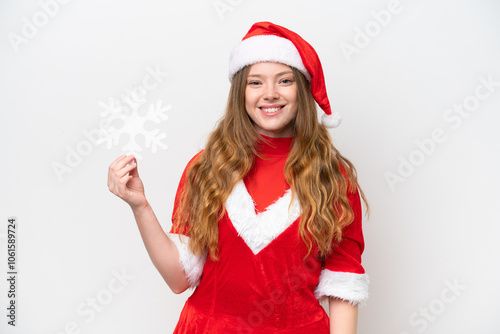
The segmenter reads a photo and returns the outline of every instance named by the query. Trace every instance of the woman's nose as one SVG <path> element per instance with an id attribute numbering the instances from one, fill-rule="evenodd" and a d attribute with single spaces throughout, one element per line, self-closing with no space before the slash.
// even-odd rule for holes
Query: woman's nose
<path id="1" fill-rule="evenodd" d="M 279 94 L 275 86 L 276 85 L 267 85 L 267 86 L 264 93 L 264 99 L 270 100 L 279 99 Z"/>

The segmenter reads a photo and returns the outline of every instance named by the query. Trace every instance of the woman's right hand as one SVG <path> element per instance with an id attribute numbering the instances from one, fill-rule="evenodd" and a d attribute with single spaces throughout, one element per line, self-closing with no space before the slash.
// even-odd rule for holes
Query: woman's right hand
<path id="1" fill-rule="evenodd" d="M 115 160 L 109 167 L 108 174 L 108 187 L 111 192 L 122 199 L 131 206 L 132 209 L 143 208 L 149 205 L 145 196 L 143 183 L 139 176 L 137 166 L 137 161 L 133 155 L 122 155 Z"/>

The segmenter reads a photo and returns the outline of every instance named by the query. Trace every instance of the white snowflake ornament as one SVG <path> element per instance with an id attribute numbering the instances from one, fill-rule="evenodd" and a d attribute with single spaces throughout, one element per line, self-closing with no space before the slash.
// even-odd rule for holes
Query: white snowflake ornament
<path id="1" fill-rule="evenodd" d="M 128 154 L 133 154 L 138 160 L 142 160 L 140 153 L 144 150 L 137 140 L 138 136 L 143 136 L 145 147 L 150 149 L 152 153 L 156 153 L 159 148 L 166 150 L 168 146 L 161 141 L 167 137 L 166 133 L 162 132 L 158 129 L 148 130 L 145 125 L 149 121 L 159 124 L 169 119 L 166 113 L 172 108 L 171 105 L 162 106 L 161 99 L 155 103 L 150 105 L 145 114 L 140 112 L 141 107 L 146 104 L 144 100 L 135 100 L 134 103 L 127 103 L 128 106 L 115 99 L 110 98 L 107 104 L 100 102 L 99 105 L 105 109 L 100 115 L 106 123 L 110 125 L 109 128 L 105 129 L 106 134 L 103 139 L 108 149 L 110 149 L 114 146 L 118 146 L 121 138 L 128 135 L 128 140 L 122 147 L 122 151 Z"/>

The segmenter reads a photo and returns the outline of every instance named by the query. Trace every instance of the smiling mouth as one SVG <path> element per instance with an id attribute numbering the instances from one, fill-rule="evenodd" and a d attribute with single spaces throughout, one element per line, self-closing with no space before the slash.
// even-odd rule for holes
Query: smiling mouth
<path id="1" fill-rule="evenodd" d="M 261 110 L 266 113 L 274 113 L 279 111 L 285 107 L 286 106 L 280 106 L 278 107 L 274 107 L 268 108 L 264 107 L 260 107 Z"/>

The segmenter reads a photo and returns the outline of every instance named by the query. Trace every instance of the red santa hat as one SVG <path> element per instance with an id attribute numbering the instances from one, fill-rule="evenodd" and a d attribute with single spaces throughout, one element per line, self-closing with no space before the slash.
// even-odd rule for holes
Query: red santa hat
<path id="1" fill-rule="evenodd" d="M 253 25 L 240 43 L 235 46 L 231 53 L 229 63 L 229 76 L 230 82 L 238 71 L 246 66 L 261 62 L 276 62 L 285 64 L 295 68 L 305 75 L 307 79 L 311 84 L 311 91 L 314 98 L 325 114 L 322 117 L 322 123 L 329 128 L 335 128 L 341 123 L 341 117 L 337 112 L 332 113 L 326 90 L 325 81 L 322 66 L 318 56 L 316 52 L 312 46 L 297 34 L 281 26 L 268 22 L 258 22 Z"/>

